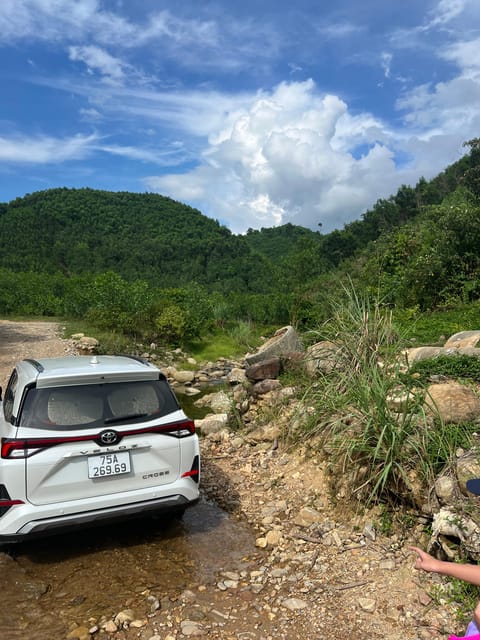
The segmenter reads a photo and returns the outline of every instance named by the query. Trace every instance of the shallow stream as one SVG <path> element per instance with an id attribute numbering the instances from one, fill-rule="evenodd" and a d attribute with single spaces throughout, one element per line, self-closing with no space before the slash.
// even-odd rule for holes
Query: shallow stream
<path id="1" fill-rule="evenodd" d="M 121 610 L 130 607 L 137 611 L 140 618 L 145 617 L 150 609 L 146 594 L 151 594 L 160 601 L 164 598 L 176 598 L 182 591 L 211 583 L 220 570 L 236 571 L 242 567 L 242 557 L 254 552 L 254 535 L 247 526 L 235 520 L 213 504 L 203 501 L 186 511 L 182 521 L 160 519 L 136 520 L 120 525 L 85 530 L 59 537 L 53 537 L 13 547 L 9 553 L 0 553 L 0 586 L 2 597 L 0 612 L 1 639 L 34 638 L 38 640 L 49 640 L 66 637 L 72 623 L 87 624 L 104 616 L 111 618 Z"/>

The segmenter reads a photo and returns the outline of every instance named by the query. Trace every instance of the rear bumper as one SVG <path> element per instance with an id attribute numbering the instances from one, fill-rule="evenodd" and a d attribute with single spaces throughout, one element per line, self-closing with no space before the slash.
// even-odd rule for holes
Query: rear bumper
<path id="1" fill-rule="evenodd" d="M 56 534 L 77 528 L 96 526 L 120 520 L 144 516 L 150 513 L 171 513 L 180 512 L 197 503 L 199 498 L 189 500 L 182 495 L 177 494 L 156 499 L 83 512 L 41 519 L 33 519 L 25 523 L 16 533 L 0 534 L 0 544 L 7 544 L 19 542 L 32 538 Z"/>

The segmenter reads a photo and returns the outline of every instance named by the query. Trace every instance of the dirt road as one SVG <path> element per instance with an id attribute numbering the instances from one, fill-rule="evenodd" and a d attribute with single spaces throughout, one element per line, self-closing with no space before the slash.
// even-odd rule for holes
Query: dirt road
<path id="1" fill-rule="evenodd" d="M 15 362 L 23 358 L 52 357 L 62 356 L 72 351 L 71 341 L 61 338 L 62 327 L 58 323 L 48 322 L 14 322 L 6 320 L 0 320 L 0 385 L 4 388 Z"/>

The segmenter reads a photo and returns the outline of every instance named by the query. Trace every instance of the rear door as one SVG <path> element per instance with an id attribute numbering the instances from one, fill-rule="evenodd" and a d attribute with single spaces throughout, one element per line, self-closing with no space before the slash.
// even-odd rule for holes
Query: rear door
<path id="1" fill-rule="evenodd" d="M 178 478 L 180 467 L 180 439 L 161 431 L 168 424 L 182 419 L 184 415 L 176 404 L 165 406 L 161 381 L 156 381 L 95 385 L 35 390 L 43 396 L 31 405 L 36 415 L 36 426 L 19 426 L 18 438 L 28 438 L 29 443 L 26 460 L 26 487 L 27 499 L 34 504 L 50 504 L 92 498 L 171 484 Z"/>

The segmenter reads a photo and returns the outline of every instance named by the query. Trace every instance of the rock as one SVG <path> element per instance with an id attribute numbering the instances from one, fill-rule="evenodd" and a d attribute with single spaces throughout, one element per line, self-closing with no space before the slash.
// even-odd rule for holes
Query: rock
<path id="1" fill-rule="evenodd" d="M 457 459 L 456 464 L 456 474 L 460 491 L 465 495 L 470 495 L 466 488 L 466 483 L 468 479 L 480 477 L 480 462 L 477 449 L 475 449 Z"/>
<path id="2" fill-rule="evenodd" d="M 254 396 L 258 396 L 266 394 L 274 390 L 279 390 L 282 386 L 280 381 L 267 379 L 259 382 L 253 385 L 252 392 Z"/>
<path id="3" fill-rule="evenodd" d="M 245 370 L 238 367 L 234 367 L 227 376 L 227 381 L 232 385 L 236 385 L 243 384 L 246 380 L 246 374 Z"/>
<path id="4" fill-rule="evenodd" d="M 444 346 L 446 348 L 460 348 L 471 347 L 475 348 L 480 341 L 480 330 L 475 330 L 471 331 L 465 331 L 459 332 L 451 336 L 447 341 Z"/>
<path id="5" fill-rule="evenodd" d="M 136 618 L 134 610 L 128 609 L 120 611 L 114 619 L 114 622 L 117 627 L 121 627 L 132 622 Z"/>
<path id="6" fill-rule="evenodd" d="M 437 347 L 425 346 L 423 347 L 418 347 L 405 350 L 403 352 L 407 364 L 410 365 L 421 360 L 436 357 L 444 353 L 444 347 Z"/>
<path id="7" fill-rule="evenodd" d="M 134 619 L 136 620 L 132 620 L 129 625 L 130 628 L 141 628 L 145 626 L 146 626 L 147 622 L 148 621 L 144 620 Z"/>
<path id="8" fill-rule="evenodd" d="M 204 634 L 203 628 L 198 622 L 190 620 L 183 620 L 180 624 L 182 634 L 186 636 L 200 636 Z"/>
<path id="9" fill-rule="evenodd" d="M 105 624 L 102 625 L 102 629 L 107 633 L 112 634 L 110 633 L 115 633 L 119 630 L 118 629 L 117 625 L 112 620 L 108 620 Z"/>
<path id="10" fill-rule="evenodd" d="M 370 521 L 366 523 L 363 530 L 363 534 L 364 538 L 373 542 L 376 540 L 376 529 L 374 523 Z"/>
<path id="11" fill-rule="evenodd" d="M 294 598 L 288 598 L 286 599 L 281 603 L 283 607 L 284 607 L 292 611 L 303 609 L 307 607 L 308 607 L 308 603 L 302 599 L 296 598 L 292 597 Z"/>
<path id="12" fill-rule="evenodd" d="M 371 613 L 375 611 L 376 607 L 376 602 L 374 599 L 370 598 L 364 598 L 362 597 L 358 599 L 358 604 L 360 608 L 364 611 L 369 612 Z"/>
<path id="13" fill-rule="evenodd" d="M 480 399 L 473 390 L 466 386 L 456 382 L 450 382 L 446 383 L 434 384 L 428 387 L 425 403 L 434 417 L 438 414 L 443 423 L 452 423 L 457 424 L 472 421 L 480 417 Z"/>
<path id="14" fill-rule="evenodd" d="M 201 392 L 201 390 L 196 388 L 197 387 L 188 387 L 188 386 L 183 388 L 183 393 L 187 396 L 192 396 L 199 395 Z"/>
<path id="15" fill-rule="evenodd" d="M 287 353 L 304 350 L 302 343 L 295 329 L 291 326 L 287 326 L 278 330 L 273 337 L 268 340 L 253 354 L 246 354 L 245 360 L 247 367 L 273 356 L 280 356 Z"/>
<path id="16" fill-rule="evenodd" d="M 325 374 L 331 373 L 332 370 L 340 364 L 340 360 L 341 350 L 339 346 L 332 342 L 328 341 L 321 341 L 308 347 L 304 358 L 304 364 L 305 370 L 311 378 L 320 373 Z"/>
<path id="17" fill-rule="evenodd" d="M 99 346 L 99 342 L 96 338 L 86 336 L 82 336 L 76 343 L 76 349 L 80 355 L 85 355 L 96 354 Z"/>
<path id="18" fill-rule="evenodd" d="M 280 542 L 282 537 L 281 532 L 278 530 L 274 529 L 267 532 L 266 536 L 265 536 L 267 544 L 267 547 L 273 547 L 277 546 Z"/>
<path id="19" fill-rule="evenodd" d="M 224 413 L 228 413 L 230 410 L 232 405 L 232 401 L 230 397 L 223 391 L 218 392 L 205 395 L 194 403 L 196 407 L 209 407 L 217 414 Z"/>
<path id="20" fill-rule="evenodd" d="M 249 433 L 245 436 L 246 441 L 251 444 L 257 444 L 263 442 L 272 442 L 279 438 L 281 434 L 281 430 L 278 423 L 269 423 L 269 424 L 261 426 Z"/>
<path id="21" fill-rule="evenodd" d="M 450 502 L 455 498 L 455 495 L 457 484 L 452 476 L 441 476 L 436 479 L 434 484 L 435 488 L 435 492 L 440 501 L 441 504 L 446 504 Z"/>
<path id="22" fill-rule="evenodd" d="M 91 635 L 89 629 L 82 626 L 77 627 L 67 634 L 67 640 L 91 640 Z"/>
<path id="23" fill-rule="evenodd" d="M 202 419 L 195 420 L 195 425 L 197 429 L 199 429 L 202 434 L 207 435 L 214 433 L 218 433 L 227 427 L 228 423 L 228 414 L 216 414 L 214 415 L 209 415 Z"/>
<path id="24" fill-rule="evenodd" d="M 320 522 L 324 519 L 323 515 L 315 509 L 311 507 L 303 507 L 294 519 L 294 523 L 298 526 L 304 527 L 308 527 L 312 524 Z"/>
<path id="25" fill-rule="evenodd" d="M 268 544 L 266 537 L 258 537 L 255 542 L 255 546 L 259 548 L 266 548 Z"/>
<path id="26" fill-rule="evenodd" d="M 258 381 L 268 379 L 276 379 L 279 375 L 281 371 L 281 361 L 279 357 L 275 356 L 254 364 L 248 367 L 245 372 L 248 379 L 252 381 Z"/>
<path id="27" fill-rule="evenodd" d="M 173 377 L 175 381 L 181 384 L 184 384 L 193 382 L 195 378 L 195 374 L 193 371 L 183 370 L 179 371 L 175 370 L 174 374 L 173 372 Z"/>

